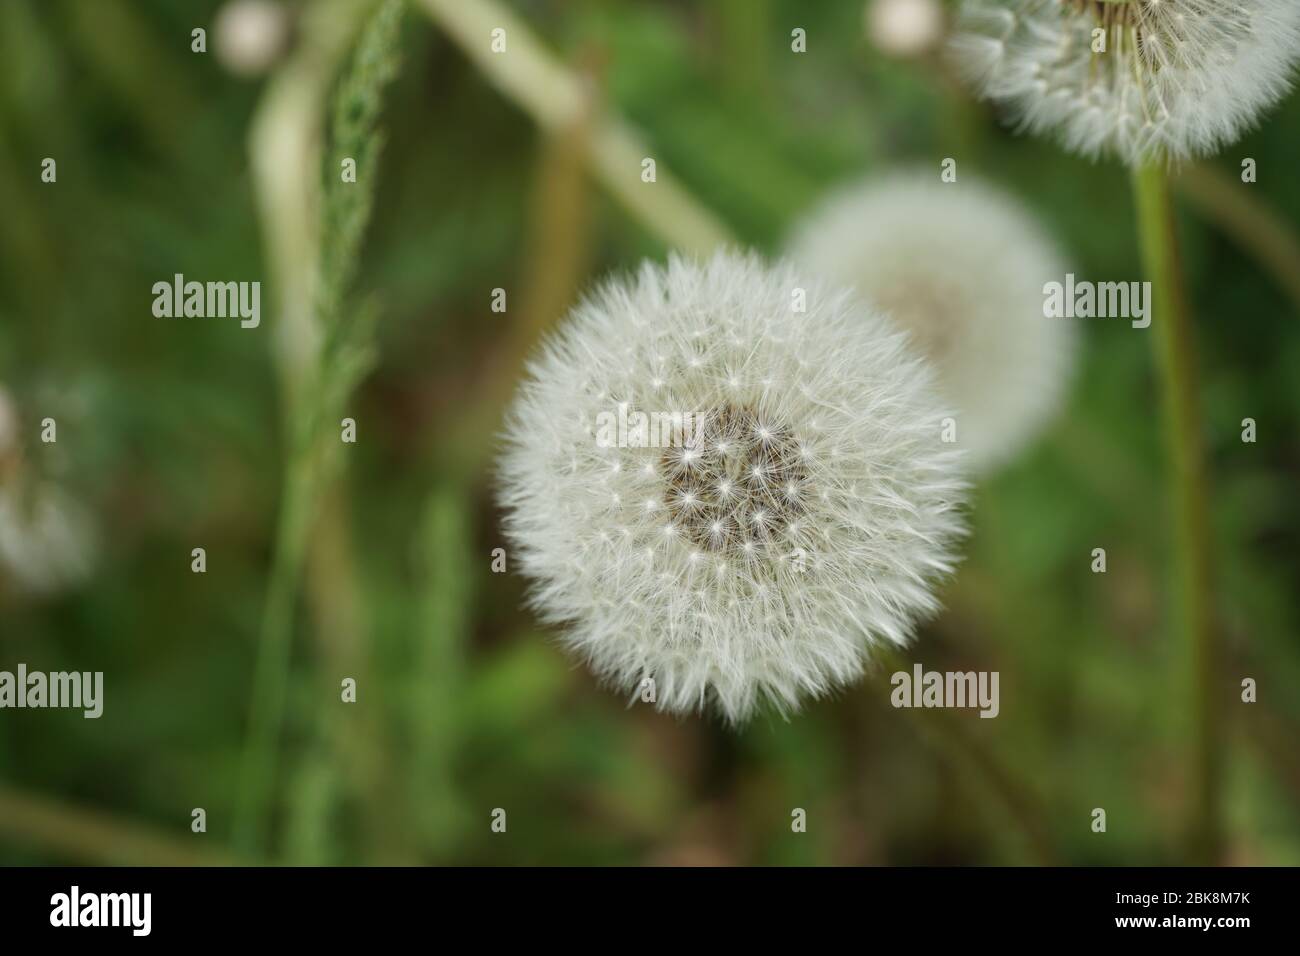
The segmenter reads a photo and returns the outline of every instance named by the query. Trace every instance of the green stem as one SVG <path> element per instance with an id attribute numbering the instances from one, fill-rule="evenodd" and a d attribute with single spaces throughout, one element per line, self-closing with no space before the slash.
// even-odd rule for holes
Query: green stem
<path id="1" fill-rule="evenodd" d="M 544 129 L 564 134 L 591 109 L 591 95 L 582 79 L 549 51 L 522 19 L 500 0 L 418 0 L 419 5 L 500 92 L 533 118 Z M 586 141 L 590 170 L 608 191 L 652 232 L 680 250 L 703 256 L 735 242 L 727 227 L 658 162 L 655 184 L 642 182 L 642 159 L 653 154 L 634 129 L 611 110 L 602 110 L 592 117 Z M 508 55 L 495 55 L 487 39 L 497 27 L 506 31 Z"/>
<path id="2" fill-rule="evenodd" d="M 276 293 L 275 358 L 283 388 L 284 430 L 291 447 L 282 478 L 282 494 L 267 597 L 260 628 L 249 726 L 235 806 L 234 841 L 244 854 L 265 856 L 279 735 L 283 720 L 295 608 L 319 493 L 311 417 L 317 399 L 321 331 L 314 307 L 317 291 L 316 272 L 320 245 L 319 222 L 322 127 L 331 83 L 371 5 L 348 0 L 320 0 L 304 10 L 298 50 L 271 80 L 250 128 L 250 162 L 269 268 Z"/>
<path id="3" fill-rule="evenodd" d="M 1174 601 L 1178 626 L 1189 661 L 1194 748 L 1192 782 L 1194 790 L 1187 839 L 1192 862 L 1209 865 L 1218 862 L 1220 848 L 1218 783 L 1221 765 L 1216 684 L 1217 644 L 1214 630 L 1207 486 L 1190 312 L 1182 279 L 1168 179 L 1163 165 L 1149 164 L 1135 171 L 1134 186 L 1142 261 L 1153 292 L 1152 333 L 1163 403 L 1174 520 Z"/>
<path id="4" fill-rule="evenodd" d="M 296 447 L 286 470 L 267 599 L 261 625 L 248 732 L 234 822 L 234 843 L 241 852 L 251 855 L 264 851 L 274 784 L 277 746 L 285 708 L 294 613 L 306 550 L 315 495 L 311 448 Z"/>
<path id="5" fill-rule="evenodd" d="M 456 775 L 466 655 L 472 628 L 474 579 L 462 557 L 473 550 L 471 522 L 472 490 L 454 482 L 439 482 L 427 497 L 415 549 L 424 594 L 418 605 L 418 639 L 411 664 L 404 714 L 410 720 L 409 787 L 418 844 L 436 862 L 445 863 L 465 830 L 468 814 Z"/>

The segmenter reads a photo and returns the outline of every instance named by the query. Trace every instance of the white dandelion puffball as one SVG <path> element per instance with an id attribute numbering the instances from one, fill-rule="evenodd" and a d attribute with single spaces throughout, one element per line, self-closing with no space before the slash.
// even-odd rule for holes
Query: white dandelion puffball
<path id="1" fill-rule="evenodd" d="M 218 59 L 231 73 L 246 77 L 259 75 L 269 70 L 287 47 L 289 33 L 289 14 L 282 4 L 273 0 L 230 0 L 217 13 L 214 25 L 215 52 Z"/>
<path id="2" fill-rule="evenodd" d="M 942 36 L 944 25 L 943 12 L 937 0 L 870 0 L 863 10 L 867 35 L 881 52 L 900 57 L 911 57 L 919 55 L 937 46 Z"/>
<path id="3" fill-rule="evenodd" d="M 873 644 L 905 645 L 918 619 L 937 610 L 932 585 L 952 569 L 965 484 L 956 469 L 962 454 L 944 442 L 929 370 L 897 331 L 842 292 L 805 279 L 786 264 L 769 268 L 756 258 L 721 252 L 703 265 L 673 257 L 666 267 L 646 263 L 634 278 L 610 281 L 581 303 L 539 352 L 509 414 L 500 473 L 506 530 L 519 566 L 532 582 L 531 602 L 545 620 L 564 626 L 564 643 L 610 683 L 669 712 L 715 709 L 737 723 L 766 700 L 784 712 L 861 675 Z"/>
<path id="4" fill-rule="evenodd" d="M 1044 317 L 1044 284 L 1065 279 L 1066 267 L 1052 240 L 1017 201 L 965 174 L 957 183 L 942 183 L 933 172 L 897 173 L 852 185 L 833 195 L 796 230 L 788 252 L 794 260 L 838 285 L 850 286 L 904 329 L 935 367 L 946 410 L 954 419 L 957 444 L 968 451 L 971 470 L 988 471 L 1005 462 L 1037 433 L 1060 404 L 1071 370 L 1077 329 L 1070 319 Z"/>
<path id="5" fill-rule="evenodd" d="M 1006 106 L 1016 120 L 1033 132 L 1054 132 L 1068 149 L 1091 157 L 1110 153 L 1130 164 L 1211 155 L 1236 140 L 1288 91 L 1300 52 L 1300 3 L 1295 0 L 967 0 L 952 49 L 959 67 L 985 96 Z"/>

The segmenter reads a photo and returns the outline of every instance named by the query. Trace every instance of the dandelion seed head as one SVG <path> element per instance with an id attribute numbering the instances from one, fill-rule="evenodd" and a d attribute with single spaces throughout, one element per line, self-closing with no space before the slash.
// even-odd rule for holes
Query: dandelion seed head
<path id="1" fill-rule="evenodd" d="M 850 286 L 903 329 L 934 366 L 946 409 L 956 422 L 956 443 L 968 451 L 971 470 L 993 470 L 1034 437 L 1059 406 L 1069 381 L 1077 333 L 1073 320 L 1043 316 L 1044 284 L 1063 281 L 1067 270 L 1053 240 L 1016 201 L 965 173 L 957 183 L 942 183 L 933 172 L 901 172 L 850 185 L 830 197 L 796 229 L 789 253 L 804 268 L 817 271 L 833 283 Z"/>
<path id="2" fill-rule="evenodd" d="M 864 9 L 864 26 L 869 39 L 884 53 L 900 57 L 914 57 L 937 46 L 943 34 L 944 15 L 938 0 L 869 0 Z"/>
<path id="3" fill-rule="evenodd" d="M 231 72 L 240 76 L 250 77 L 266 73 L 282 55 L 288 45 L 290 30 L 290 20 L 287 8 L 275 0 L 230 0 L 218 10 L 214 20 L 214 51 L 219 62 Z"/>
<path id="4" fill-rule="evenodd" d="M 907 641 L 917 621 L 938 608 L 931 586 L 953 567 L 965 486 L 958 472 L 960 453 L 940 441 L 940 407 L 930 371 L 897 330 L 842 291 L 820 285 L 785 264 L 768 267 L 754 257 L 721 253 L 703 265 L 677 258 L 604 285 L 577 307 L 537 356 L 507 420 L 499 495 L 516 564 L 531 581 L 531 603 L 545 620 L 561 625 L 564 643 L 611 684 L 636 694 L 647 676 L 655 681 L 657 707 L 677 713 L 714 708 L 731 721 L 745 720 L 765 700 L 784 712 L 859 676 L 874 644 Z M 601 447 L 578 425 L 614 408 L 603 395 L 627 396 L 630 411 L 689 412 L 698 425 L 669 447 Z M 608 504 L 607 487 L 617 487 L 623 502 L 656 501 L 653 509 Z M 794 287 L 808 289 L 808 310 L 796 315 L 789 304 Z M 649 390 L 654 369 L 671 369 L 661 392 Z M 806 454 L 819 441 L 840 448 L 839 456 Z M 610 454 L 624 463 L 616 473 L 608 467 Z M 848 492 L 855 486 L 873 492 L 856 498 Z"/>
<path id="5" fill-rule="evenodd" d="M 1288 0 L 967 0 L 950 46 L 956 65 L 983 95 L 1003 105 L 1015 121 L 1031 132 L 1052 132 L 1070 150 L 1087 156 L 1114 155 L 1132 166 L 1156 159 L 1178 160 L 1212 154 L 1234 142 L 1289 91 L 1300 56 L 1300 3 Z"/>
<path id="6" fill-rule="evenodd" d="M 93 567 L 97 550 L 91 516 L 78 501 L 55 484 L 48 482 L 25 488 L 17 481 L 0 486 L 0 583 L 7 579 L 13 582 L 19 591 L 38 596 L 48 595 L 77 584 L 88 576 Z"/>

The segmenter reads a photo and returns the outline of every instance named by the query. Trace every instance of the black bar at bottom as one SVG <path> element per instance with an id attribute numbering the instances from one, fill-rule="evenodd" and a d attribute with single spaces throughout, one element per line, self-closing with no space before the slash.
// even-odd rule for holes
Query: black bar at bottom
<path id="1" fill-rule="evenodd" d="M 1116 868 L 1068 869 L 967 868 L 690 870 L 686 869 L 255 869 L 12 868 L 0 870 L 0 927 L 7 944 L 43 936 L 42 942 L 75 934 L 79 943 L 147 938 L 208 944 L 282 939 L 299 943 L 373 942 L 394 933 L 428 934 L 434 926 L 448 945 L 464 936 L 495 941 L 513 929 L 539 942 L 576 937 L 613 939 L 668 932 L 670 923 L 687 939 L 714 932 L 768 933 L 781 930 L 836 932 L 849 928 L 864 942 L 881 932 L 921 926 L 926 943 L 944 939 L 1043 939 L 1042 934 L 1145 939 L 1200 937 L 1228 943 L 1261 930 L 1270 935 L 1294 928 L 1296 870 L 1251 868 L 1198 869 Z"/>

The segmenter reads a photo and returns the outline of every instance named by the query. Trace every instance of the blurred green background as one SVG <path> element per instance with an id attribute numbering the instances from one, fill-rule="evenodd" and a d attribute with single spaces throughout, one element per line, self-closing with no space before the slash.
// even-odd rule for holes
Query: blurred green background
<path id="1" fill-rule="evenodd" d="M 104 671 L 105 713 L 96 721 L 69 710 L 0 711 L 0 863 L 279 861 L 293 863 L 859 864 L 1180 863 L 1189 801 L 1190 714 L 1184 656 L 1167 626 L 1167 500 L 1149 340 L 1123 322 L 1084 322 L 1084 350 L 1066 409 L 1023 457 L 976 487 L 966 560 L 907 657 L 935 670 L 999 670 L 1002 714 L 893 710 L 883 684 L 868 680 L 787 720 L 767 714 L 735 734 L 712 718 L 668 718 L 601 688 L 522 607 L 523 580 L 490 571 L 500 536 L 490 467 L 496 421 L 521 350 L 599 275 L 667 254 L 671 241 L 606 190 L 590 163 L 584 124 L 550 133 L 488 80 L 419 1 L 408 6 L 401 33 L 402 70 L 386 93 L 374 213 L 357 270 L 358 293 L 379 303 L 376 363 L 345 408 L 359 426 L 340 481 L 323 497 L 298 604 L 268 843 L 250 852 L 231 841 L 287 448 L 276 344 L 283 322 L 248 150 L 251 124 L 278 72 L 299 63 L 312 34 L 287 2 L 289 33 L 262 76 L 233 72 L 216 40 L 217 0 L 7 0 L 0 4 L 0 377 L 18 433 L 0 453 L 0 482 L 16 497 L 56 488 L 70 515 L 58 538 L 75 551 L 38 583 L 0 562 L 0 669 Z M 1127 172 L 1012 133 L 960 89 L 935 52 L 892 56 L 865 29 L 863 2 L 526 0 L 510 6 L 607 109 L 635 127 L 660 166 L 744 244 L 775 253 L 791 225 L 830 187 L 871 172 L 956 157 L 961 171 L 1000 183 L 1035 209 L 1087 276 L 1139 279 Z M 1224 863 L 1300 864 L 1300 333 L 1296 300 L 1247 247 L 1266 223 L 1284 228 L 1268 247 L 1286 272 L 1288 232 L 1300 218 L 1300 96 L 1292 96 L 1252 135 L 1207 166 L 1180 174 L 1180 230 L 1198 330 L 1211 466 L 1221 629 Z M 234 320 L 154 318 L 151 286 L 179 272 L 192 279 L 262 280 L 262 327 L 245 331 Z M 1241 158 L 1258 160 L 1258 184 L 1239 184 Z M 1242 678 L 1258 681 L 1258 703 L 1239 702 Z M 357 703 L 340 702 L 341 678 L 358 680 Z M 208 28 L 208 52 L 190 51 L 193 28 Z M 207 573 L 190 573 L 192 548 L 206 548 Z M 40 181 L 42 158 L 57 158 L 57 183 Z M 1095 547 L 1107 549 L 1108 573 L 1089 572 Z M 58 443 L 39 441 L 43 418 L 57 420 Z M 507 833 L 490 832 L 493 808 L 507 810 Z M 1107 810 L 1107 833 L 1091 832 L 1092 808 Z M 1240 441 L 1244 417 L 1258 422 L 1258 442 Z M 791 832 L 792 809 L 807 810 L 807 833 Z M 506 313 L 490 310 L 493 288 L 508 290 Z M 191 810 L 206 810 L 207 833 L 191 832 Z M 807 31 L 807 53 L 791 52 L 793 28 Z"/>

